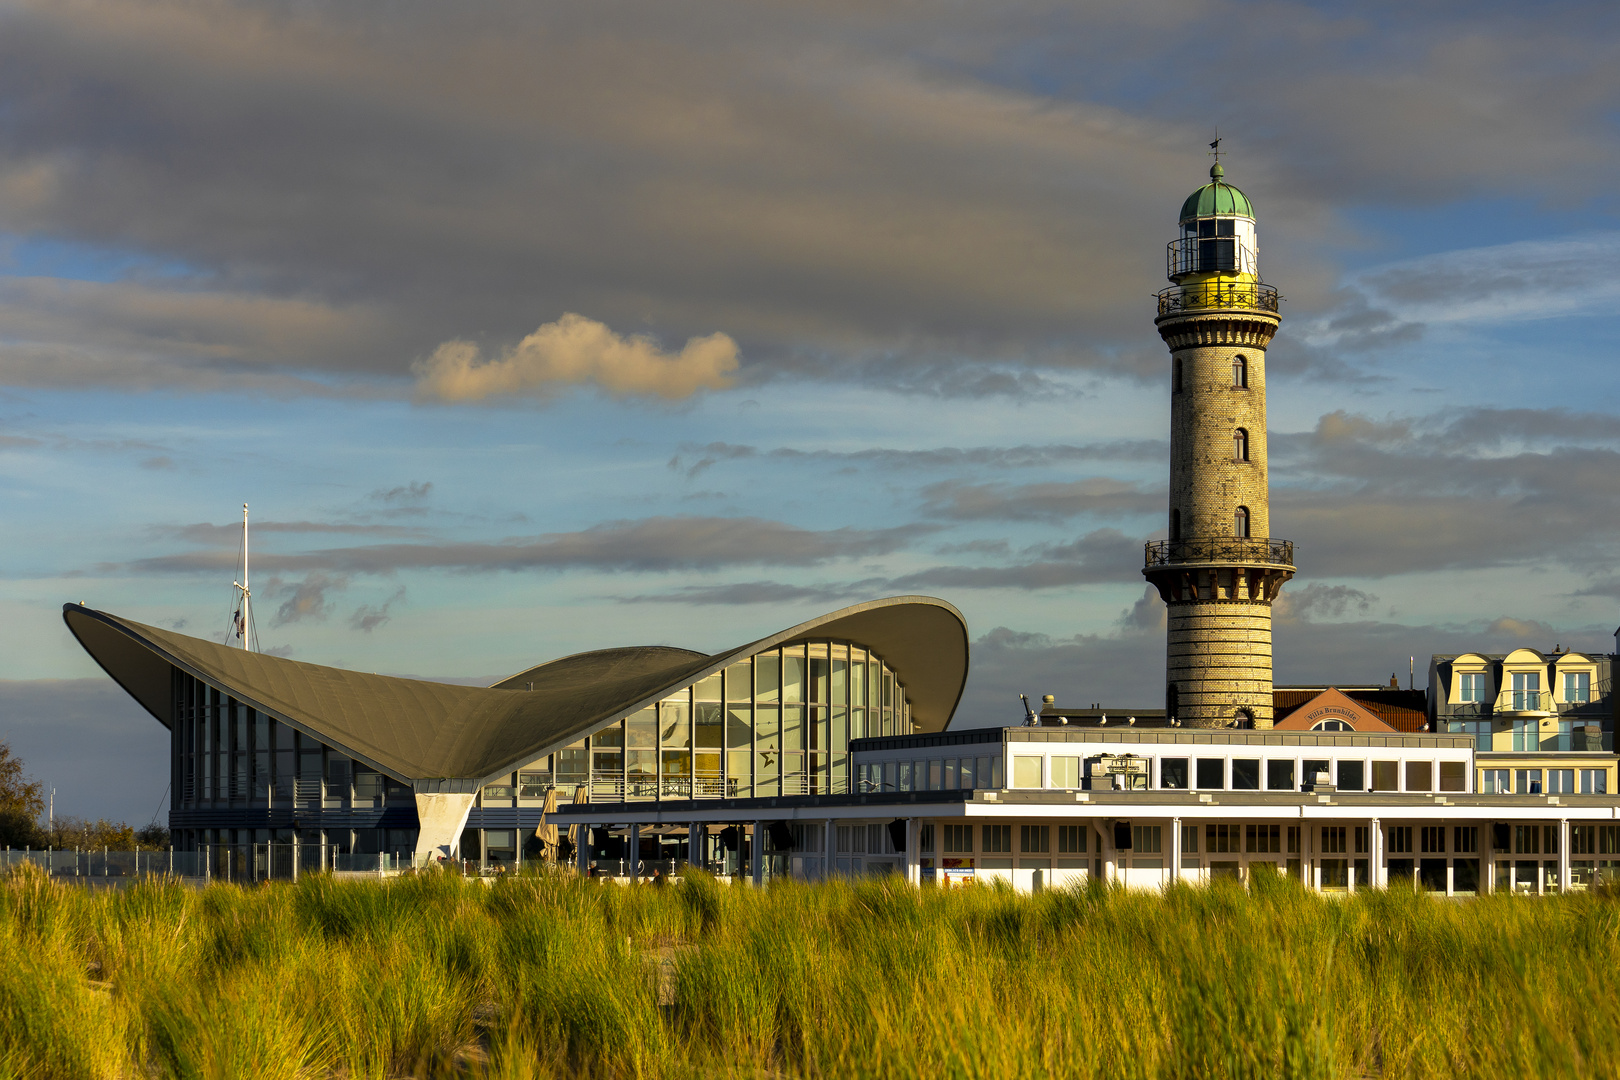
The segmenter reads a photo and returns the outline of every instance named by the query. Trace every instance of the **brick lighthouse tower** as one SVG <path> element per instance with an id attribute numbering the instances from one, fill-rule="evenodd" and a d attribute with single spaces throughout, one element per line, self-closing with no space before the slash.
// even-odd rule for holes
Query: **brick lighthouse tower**
<path id="1" fill-rule="evenodd" d="M 1158 294 L 1157 329 L 1170 351 L 1172 408 L 1168 540 L 1147 543 L 1144 574 L 1168 605 L 1166 709 L 1185 726 L 1270 728 L 1273 722 L 1271 605 L 1294 571 L 1292 542 L 1270 538 L 1266 408 L 1266 348 L 1280 324 L 1277 289 L 1263 283 L 1259 274 L 1255 218 L 1249 198 L 1225 181 L 1218 156 L 1208 183 L 1191 194 L 1180 209 L 1180 236 L 1169 243 L 1167 274 L 1173 285 Z"/>

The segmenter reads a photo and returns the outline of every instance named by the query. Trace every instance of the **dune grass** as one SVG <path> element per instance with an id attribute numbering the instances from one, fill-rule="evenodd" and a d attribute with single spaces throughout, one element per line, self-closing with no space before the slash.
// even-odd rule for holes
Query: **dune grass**
<path id="1" fill-rule="evenodd" d="M 916 891 L 889 879 L 750 889 L 696 876 L 667 889 L 607 887 L 565 875 L 507 878 L 491 887 L 436 873 L 380 883 L 307 878 L 295 885 L 184 887 L 157 881 L 114 892 L 60 886 L 23 869 L 0 881 L 0 1077 L 986 1077 L 1606 1077 L 1620 1075 L 1620 901 L 1597 895 L 1445 902 L 1407 890 L 1323 900 L 1281 879 L 1241 888 L 1176 888 L 1161 896 L 1098 888 L 1025 896 L 985 888 Z"/>

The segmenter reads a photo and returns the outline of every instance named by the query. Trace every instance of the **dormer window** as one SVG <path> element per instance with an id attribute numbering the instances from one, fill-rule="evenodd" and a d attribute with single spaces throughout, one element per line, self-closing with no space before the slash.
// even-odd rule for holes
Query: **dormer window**
<path id="1" fill-rule="evenodd" d="M 1458 676 L 1459 693 L 1459 701 L 1465 703 L 1476 703 L 1484 700 L 1485 690 L 1484 684 L 1485 676 L 1481 671 L 1480 672 L 1462 673 Z"/>
<path id="2" fill-rule="evenodd" d="M 1590 701 L 1590 674 L 1586 672 L 1564 672 L 1564 698 L 1566 702 L 1575 703 L 1586 703 Z"/>

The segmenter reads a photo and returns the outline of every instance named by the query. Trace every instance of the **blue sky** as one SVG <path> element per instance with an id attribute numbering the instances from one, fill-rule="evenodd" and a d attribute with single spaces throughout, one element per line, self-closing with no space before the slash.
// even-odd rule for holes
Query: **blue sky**
<path id="1" fill-rule="evenodd" d="M 59 811 L 145 820 L 163 800 L 164 734 L 97 671 L 59 621 L 66 600 L 207 637 L 225 629 L 241 502 L 253 505 L 257 625 L 263 646 L 303 660 L 436 678 L 491 679 L 556 655 L 631 642 L 722 649 L 860 598 L 915 590 L 961 607 L 977 642 L 960 724 L 1012 720 L 1017 692 L 1149 707 L 1162 697 L 1163 611 L 1138 574 L 1141 542 L 1163 534 L 1168 362 L 1151 321 L 1180 200 L 1204 179 L 1213 129 L 1225 138 L 1227 174 L 1257 205 L 1263 273 L 1288 299 L 1268 364 L 1274 532 L 1297 543 L 1300 573 L 1277 611 L 1277 681 L 1374 682 L 1435 651 L 1519 645 L 1606 648 L 1620 615 L 1620 410 L 1608 324 L 1619 297 L 1619 25 L 1607 5 L 1007 4 L 994 7 L 623 3 L 554 11 L 520 3 L 308 5 L 78 1 L 0 6 L 0 715 L 0 732 L 57 791 Z"/>

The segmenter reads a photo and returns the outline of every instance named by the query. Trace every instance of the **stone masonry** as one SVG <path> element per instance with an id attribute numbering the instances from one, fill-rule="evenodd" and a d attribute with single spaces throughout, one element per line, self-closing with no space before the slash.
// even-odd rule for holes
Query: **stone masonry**
<path id="1" fill-rule="evenodd" d="M 1244 722 L 1262 729 L 1272 727 L 1272 601 L 1293 572 L 1291 552 L 1285 561 L 1267 544 L 1270 536 L 1266 432 L 1265 351 L 1280 322 L 1270 311 L 1221 309 L 1181 310 L 1159 317 L 1158 328 L 1171 353 L 1172 409 L 1170 491 L 1171 539 L 1162 562 L 1143 570 L 1168 604 L 1166 707 L 1187 727 L 1221 727 Z M 1247 509 L 1249 544 L 1235 536 L 1237 508 Z M 1238 460 L 1235 435 L 1241 428 L 1247 435 L 1247 460 Z M 1235 385 L 1234 359 L 1244 357 L 1247 386 Z"/>

